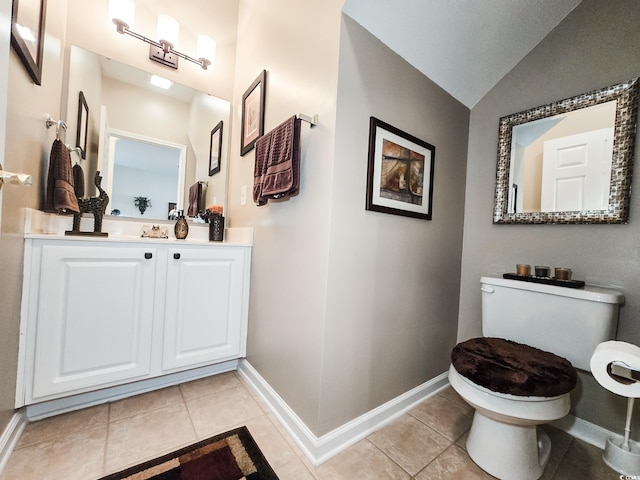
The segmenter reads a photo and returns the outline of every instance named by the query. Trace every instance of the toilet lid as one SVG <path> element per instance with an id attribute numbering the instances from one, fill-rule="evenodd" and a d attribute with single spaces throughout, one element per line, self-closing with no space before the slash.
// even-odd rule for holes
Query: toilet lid
<path id="1" fill-rule="evenodd" d="M 459 373 L 473 382 L 492 391 L 519 396 L 554 397 L 568 393 L 575 387 L 577 380 L 577 372 L 569 361 L 557 355 L 523 344 L 500 338 L 482 337 L 468 340 L 455 346 L 451 355 L 453 365 Z"/>

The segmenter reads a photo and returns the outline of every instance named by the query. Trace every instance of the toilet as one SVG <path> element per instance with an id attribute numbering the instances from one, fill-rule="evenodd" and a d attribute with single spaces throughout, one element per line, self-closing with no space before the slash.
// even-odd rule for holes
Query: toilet
<path id="1" fill-rule="evenodd" d="M 450 384 L 463 399 L 475 409 L 473 420 L 466 444 L 471 459 L 488 473 L 502 480 L 534 480 L 541 477 L 550 454 L 550 439 L 537 425 L 563 418 L 570 410 L 570 392 L 576 384 L 577 369 L 589 371 L 591 355 L 599 343 L 615 338 L 619 308 L 624 301 L 624 295 L 616 290 L 587 286 L 581 289 L 493 277 L 481 277 L 483 337 L 475 338 L 460 343 L 452 350 L 452 361 L 448 375 Z"/>

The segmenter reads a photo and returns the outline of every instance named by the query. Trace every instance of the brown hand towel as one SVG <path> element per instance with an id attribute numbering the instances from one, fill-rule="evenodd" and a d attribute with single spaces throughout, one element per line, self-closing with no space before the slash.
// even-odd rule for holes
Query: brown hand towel
<path id="1" fill-rule="evenodd" d="M 85 193 L 84 175 L 82 167 L 78 163 L 74 164 L 72 171 L 73 173 L 73 182 L 75 195 L 78 199 L 84 197 Z"/>
<path id="2" fill-rule="evenodd" d="M 254 171 L 254 201 L 259 205 L 265 205 L 269 199 L 283 198 L 297 194 L 299 189 L 300 145 L 300 120 L 293 116 L 256 141 L 256 165 Z"/>
<path id="3" fill-rule="evenodd" d="M 187 216 L 192 217 L 196 217 L 200 210 L 200 206 L 202 194 L 202 185 L 199 181 L 194 184 L 190 186 L 189 193 L 189 203 L 187 212 Z"/>
<path id="4" fill-rule="evenodd" d="M 266 172 L 270 148 L 272 131 L 256 139 L 255 148 L 254 184 L 253 189 L 253 199 L 256 204 L 260 206 L 267 204 L 268 199 L 262 196 L 264 174 L 265 175 Z"/>
<path id="5" fill-rule="evenodd" d="M 62 141 L 56 139 L 53 143 L 51 151 L 47 183 L 47 188 L 45 200 L 45 211 L 60 213 L 79 213 L 79 208 L 74 189 L 74 184 L 71 160 L 69 151 Z"/>

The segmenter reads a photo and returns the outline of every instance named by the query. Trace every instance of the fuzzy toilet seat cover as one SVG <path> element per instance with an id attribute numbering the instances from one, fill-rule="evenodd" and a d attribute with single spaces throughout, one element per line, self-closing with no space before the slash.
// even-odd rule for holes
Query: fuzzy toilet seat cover
<path id="1" fill-rule="evenodd" d="M 495 392 L 521 396 L 554 397 L 568 393 L 575 387 L 577 380 L 577 372 L 569 361 L 559 356 L 527 345 L 504 339 L 489 337 L 480 337 L 465 341 L 455 346 L 451 355 L 452 362 L 457 372 L 477 384 Z"/>

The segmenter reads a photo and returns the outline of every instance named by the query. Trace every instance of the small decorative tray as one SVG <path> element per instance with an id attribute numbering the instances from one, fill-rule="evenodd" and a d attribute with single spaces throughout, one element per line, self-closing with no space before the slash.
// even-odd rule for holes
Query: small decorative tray
<path id="1" fill-rule="evenodd" d="M 563 280 L 552 277 L 553 278 L 546 277 L 526 276 L 520 275 L 513 273 L 504 273 L 502 278 L 528 282 L 545 284 L 550 285 L 572 288 L 582 288 L 586 285 L 584 281 L 574 280 Z"/>

